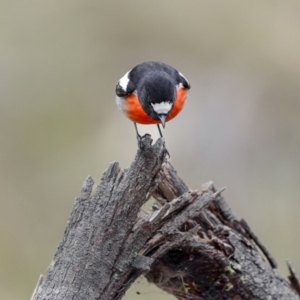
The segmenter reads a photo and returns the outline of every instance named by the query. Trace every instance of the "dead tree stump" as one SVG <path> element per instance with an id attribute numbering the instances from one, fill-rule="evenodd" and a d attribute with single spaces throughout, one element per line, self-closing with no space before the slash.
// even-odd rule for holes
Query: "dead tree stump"
<path id="1" fill-rule="evenodd" d="M 98 300 L 120 300 L 132 283 L 142 274 L 151 282 L 180 299 L 210 300 L 215 299 L 248 300 L 299 300 L 300 284 L 291 265 L 289 281 L 282 278 L 275 269 L 276 265 L 273 259 L 251 231 L 245 221 L 239 221 L 231 212 L 221 193 L 223 189 L 217 191 L 211 182 L 206 184 L 201 191 L 190 191 L 165 157 L 163 140 L 159 139 L 152 147 L 152 139 L 148 135 L 143 139 L 144 149 L 138 151 L 135 159 L 129 168 L 122 171 L 117 163 L 112 163 L 104 173 L 96 190 L 92 192 L 94 181 L 90 176 L 86 179 L 80 197 L 75 200 L 65 233 L 45 276 L 41 276 L 31 300 L 59 300 L 63 299 Z M 142 211 L 141 207 L 152 195 L 157 201 L 151 212 Z"/>

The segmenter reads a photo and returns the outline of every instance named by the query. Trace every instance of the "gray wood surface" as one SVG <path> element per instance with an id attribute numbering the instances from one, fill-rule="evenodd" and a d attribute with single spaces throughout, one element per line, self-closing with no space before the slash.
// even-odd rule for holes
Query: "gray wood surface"
<path id="1" fill-rule="evenodd" d="M 32 300 L 52 299 L 111 300 L 121 299 L 132 283 L 142 274 L 151 282 L 180 299 L 201 299 L 206 300 L 219 299 L 300 300 L 296 291 L 300 287 L 294 271 L 290 277 L 291 283 L 281 277 L 274 268 L 276 263 L 266 250 L 263 255 L 257 249 L 262 246 L 245 221 L 241 222 L 236 219 L 221 194 L 222 190 L 217 190 L 212 183 L 206 184 L 201 191 L 191 191 L 179 177 L 170 163 L 166 160 L 163 142 L 160 138 L 152 147 L 150 137 L 146 136 L 143 141 L 145 149 L 139 150 L 129 169 L 121 170 L 118 163 L 112 163 L 104 173 L 98 186 L 93 193 L 94 180 L 90 177 L 86 178 L 80 197 L 75 200 L 65 233 L 45 276 L 41 277 L 33 294 Z M 151 212 L 141 211 L 141 207 L 152 196 L 158 201 Z"/>

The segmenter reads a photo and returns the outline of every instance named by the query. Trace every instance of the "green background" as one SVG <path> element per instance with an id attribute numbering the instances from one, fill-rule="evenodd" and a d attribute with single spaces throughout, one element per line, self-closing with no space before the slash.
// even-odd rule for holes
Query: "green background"
<path id="1" fill-rule="evenodd" d="M 102 173 L 111 161 L 118 160 L 123 168 L 128 166 L 134 157 L 137 147 L 133 125 L 117 109 L 114 99 L 115 84 L 129 69 L 143 61 L 154 60 L 165 62 L 175 67 L 189 79 L 192 87 L 184 110 L 176 119 L 168 123 L 164 132 L 172 163 L 186 183 L 193 189 L 200 189 L 202 183 L 212 179 L 218 187 L 227 186 L 224 195 L 237 216 L 245 219 L 279 263 L 279 273 L 286 275 L 285 259 L 290 258 L 300 273 L 300 203 L 299 199 L 300 169 L 300 1 L 244 1 L 173 1 L 93 1 L 87 0 L 15 1 L 1 0 L 0 5 L 0 258 L 0 298 L 7 300 L 29 299 L 40 274 L 45 273 L 63 233 L 73 201 L 79 194 L 84 179 L 90 174 L 98 182 Z M 126 299 L 174 299 L 141 280 L 128 293 Z M 141 133 L 150 132 L 156 140 L 158 134 L 155 126 L 140 126 Z"/>

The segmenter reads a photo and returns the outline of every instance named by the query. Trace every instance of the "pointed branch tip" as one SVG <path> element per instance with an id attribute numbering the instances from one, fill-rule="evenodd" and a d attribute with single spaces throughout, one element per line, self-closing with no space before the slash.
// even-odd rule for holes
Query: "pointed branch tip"
<path id="1" fill-rule="evenodd" d="M 213 194 L 213 198 L 215 198 L 221 194 L 225 189 L 226 191 L 226 187 L 224 187 L 220 189 Z"/>

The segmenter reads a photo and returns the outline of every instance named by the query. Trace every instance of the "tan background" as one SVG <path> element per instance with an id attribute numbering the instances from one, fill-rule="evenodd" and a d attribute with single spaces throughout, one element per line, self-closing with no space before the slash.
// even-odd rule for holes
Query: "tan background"
<path id="1" fill-rule="evenodd" d="M 163 61 L 176 67 L 190 80 L 192 87 L 185 109 L 174 121 L 168 123 L 164 132 L 172 162 L 185 182 L 193 189 L 200 188 L 202 183 L 212 179 L 218 187 L 227 186 L 225 196 L 237 216 L 244 218 L 278 261 L 281 274 L 286 274 L 285 259 L 290 258 L 300 273 L 300 192 L 300 1 L 294 1 L 191 1 L 96 1 L 85 0 L 17 1 L 1 0 L 0 5 L 0 233 L 0 298 L 8 300 L 29 299 L 39 275 L 45 271 L 62 236 L 74 198 L 79 194 L 84 179 L 90 174 L 98 181 L 102 173 L 111 161 L 118 160 L 124 168 L 132 161 L 137 147 L 133 125 L 118 111 L 114 101 L 114 90 L 116 82 L 125 72 L 140 62 L 151 60 Z M 173 299 L 141 281 L 129 291 L 127 299 Z M 149 132 L 158 137 L 155 126 L 141 127 L 141 132 Z"/>

